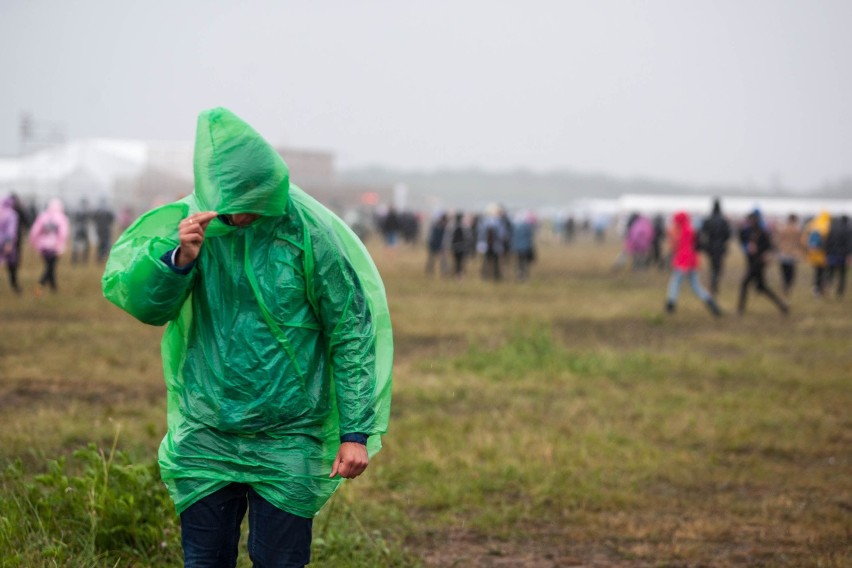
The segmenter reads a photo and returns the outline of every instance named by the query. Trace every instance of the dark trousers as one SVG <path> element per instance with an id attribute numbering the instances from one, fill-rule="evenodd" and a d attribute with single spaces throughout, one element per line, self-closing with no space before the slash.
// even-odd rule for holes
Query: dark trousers
<path id="1" fill-rule="evenodd" d="M 523 281 L 528 279 L 530 270 L 530 265 L 532 261 L 532 253 L 528 251 L 517 252 L 517 257 L 516 276 L 519 281 Z"/>
<path id="2" fill-rule="evenodd" d="M 500 266 L 501 256 L 493 252 L 486 252 L 483 257 L 482 272 L 482 278 L 488 280 L 493 280 L 498 281 L 502 279 L 502 275 Z"/>
<path id="3" fill-rule="evenodd" d="M 458 277 L 462 277 L 464 270 L 465 252 L 461 251 L 457 251 L 453 253 L 454 261 L 454 275 Z"/>
<path id="4" fill-rule="evenodd" d="M 836 277 L 836 296 L 841 297 L 844 295 L 846 283 L 847 266 L 846 266 L 845 262 L 838 264 L 830 264 L 828 268 L 827 281 L 833 284 Z"/>
<path id="5" fill-rule="evenodd" d="M 76 237 L 72 244 L 72 249 L 71 260 L 72 264 L 83 263 L 87 263 L 89 254 L 89 241 L 87 237 Z"/>
<path id="6" fill-rule="evenodd" d="M 56 253 L 43 250 L 42 255 L 44 263 L 44 271 L 38 283 L 43 286 L 48 285 L 53 291 L 57 291 L 57 287 L 55 271 L 58 257 Z"/>
<path id="7" fill-rule="evenodd" d="M 17 293 L 21 292 L 17 277 L 18 265 L 17 263 L 7 263 L 7 268 L 9 280 L 12 289 Z"/>
<path id="8" fill-rule="evenodd" d="M 826 267 L 816 266 L 814 269 L 814 294 L 819 296 L 823 295 L 825 289 L 826 271 L 827 273 Z"/>
<path id="9" fill-rule="evenodd" d="M 795 280 L 796 266 L 794 262 L 788 262 L 784 261 L 780 263 L 783 292 L 785 295 L 789 295 Z"/>
<path id="10" fill-rule="evenodd" d="M 265 500 L 247 484 L 232 483 L 200 500 L 181 513 L 181 538 L 184 556 L 185 568 L 232 568 L 236 567 L 241 523 L 247 509 L 249 514 L 248 552 L 255 568 L 301 568 L 310 562 L 310 550 L 312 527 L 312 519 L 297 516 L 277 508 Z"/>
<path id="11" fill-rule="evenodd" d="M 718 252 L 712 252 L 708 254 L 710 262 L 710 293 L 715 296 L 717 294 L 719 282 L 723 271 L 724 253 Z"/>
<path id="12" fill-rule="evenodd" d="M 738 312 L 741 314 L 745 312 L 748 288 L 754 282 L 757 292 L 765 295 L 784 313 L 788 312 L 788 307 L 771 289 L 766 286 L 764 275 L 764 263 L 760 262 L 749 262 L 748 271 L 741 283 L 738 308 Z"/>

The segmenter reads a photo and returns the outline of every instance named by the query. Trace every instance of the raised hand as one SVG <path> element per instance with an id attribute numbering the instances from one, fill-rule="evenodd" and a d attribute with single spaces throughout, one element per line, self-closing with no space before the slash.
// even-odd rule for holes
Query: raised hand
<path id="1" fill-rule="evenodd" d="M 181 221 L 179 225 L 179 233 L 180 247 L 175 259 L 175 265 L 179 267 L 187 266 L 197 258 L 204 240 L 205 233 L 208 225 L 218 214 L 212 211 L 207 211 L 194 214 Z"/>

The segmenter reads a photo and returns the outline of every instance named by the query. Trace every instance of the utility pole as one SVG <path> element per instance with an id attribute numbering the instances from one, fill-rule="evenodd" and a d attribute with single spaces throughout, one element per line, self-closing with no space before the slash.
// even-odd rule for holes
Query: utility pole
<path id="1" fill-rule="evenodd" d="M 63 124 L 56 122 L 36 121 L 31 112 L 22 112 L 20 117 L 19 126 L 19 154 L 22 155 L 44 148 L 64 143 L 66 139 Z"/>

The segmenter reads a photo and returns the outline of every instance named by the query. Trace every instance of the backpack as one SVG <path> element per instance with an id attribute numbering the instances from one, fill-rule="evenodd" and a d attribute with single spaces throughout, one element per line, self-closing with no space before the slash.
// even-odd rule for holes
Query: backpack
<path id="1" fill-rule="evenodd" d="M 823 247 L 823 240 L 822 236 L 818 231 L 814 230 L 809 233 L 807 240 L 807 244 L 808 248 L 815 249 L 819 249 Z"/>

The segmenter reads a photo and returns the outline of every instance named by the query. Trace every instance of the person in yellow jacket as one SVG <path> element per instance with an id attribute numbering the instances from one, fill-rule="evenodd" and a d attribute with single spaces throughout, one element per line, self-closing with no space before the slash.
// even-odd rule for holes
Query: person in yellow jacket
<path id="1" fill-rule="evenodd" d="M 807 260 L 814 270 L 813 287 L 814 296 L 822 297 L 824 293 L 827 267 L 826 242 L 831 225 L 831 217 L 827 211 L 822 211 L 807 224 L 802 235 L 802 244 L 805 248 Z"/>
<path id="2" fill-rule="evenodd" d="M 195 188 L 190 196 L 145 213 L 123 233 L 112 248 L 102 282 L 105 297 L 146 324 L 166 325 L 162 346 L 168 408 L 168 431 L 160 446 L 159 461 L 163 479 L 181 519 L 185 566 L 236 566 L 241 519 L 249 510 L 249 553 L 256 566 L 303 566 L 310 561 L 311 521 L 343 479 L 358 477 L 381 446 L 381 435 L 386 432 L 390 406 L 392 330 L 382 281 L 364 246 L 343 222 L 289 181 L 289 169 L 275 150 L 252 128 L 227 109 L 203 111 L 198 120 L 194 162 Z"/>

